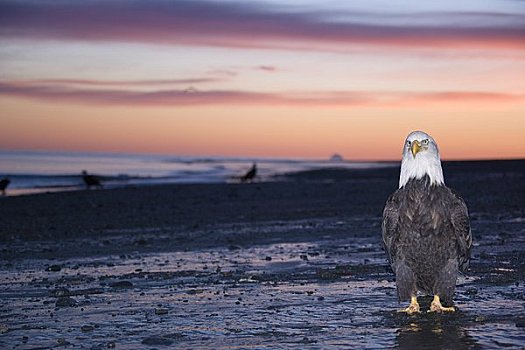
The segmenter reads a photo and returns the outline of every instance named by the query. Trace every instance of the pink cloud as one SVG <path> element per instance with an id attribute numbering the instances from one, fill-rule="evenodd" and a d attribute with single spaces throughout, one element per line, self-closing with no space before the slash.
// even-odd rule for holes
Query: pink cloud
<path id="1" fill-rule="evenodd" d="M 277 71 L 277 67 L 268 65 L 261 65 L 254 68 L 257 70 L 259 70 L 267 72 L 275 72 Z"/>
<path id="2" fill-rule="evenodd" d="M 8 96 L 35 99 L 56 102 L 69 102 L 86 104 L 150 106 L 155 105 L 187 106 L 216 105 L 257 105 L 272 106 L 277 105 L 306 106 L 397 106 L 418 103 L 496 103 L 525 102 L 525 94 L 507 93 L 502 92 L 450 91 L 428 92 L 423 93 L 413 92 L 373 92 L 367 91 L 301 92 L 267 93 L 248 91 L 224 90 L 202 90 L 193 88 L 140 91 L 125 89 L 78 88 L 67 84 L 45 84 L 28 81 L 19 82 L 0 82 L 0 96 Z"/>
<path id="3" fill-rule="evenodd" d="M 80 79 L 50 79 L 30 80 L 24 81 L 24 84 L 37 85 L 61 85 L 68 86 L 66 85 L 87 86 L 97 86 L 101 87 L 106 86 L 126 86 L 130 87 L 135 86 L 155 86 L 178 85 L 205 84 L 220 81 L 225 79 L 211 78 L 189 78 L 187 79 L 174 79 L 142 80 L 120 80 L 120 81 Z"/>
<path id="4" fill-rule="evenodd" d="M 121 2 L 113 0 L 72 2 L 54 1 L 4 1 L 0 2 L 0 37 L 13 38 L 52 39 L 90 41 L 113 41 L 151 43 L 174 45 L 197 45 L 297 49 L 313 49 L 326 48 L 342 50 L 353 44 L 404 47 L 409 46 L 424 47 L 487 47 L 525 49 L 525 16 L 513 14 L 469 13 L 449 14 L 450 19 L 443 24 L 435 19 L 431 25 L 412 23 L 407 25 L 409 17 L 387 22 L 372 14 L 353 14 L 355 18 L 369 18 L 369 22 L 359 21 L 331 21 L 328 15 L 306 12 L 280 12 L 253 2 L 227 2 L 184 0 L 172 2 L 158 0 Z M 463 23 L 462 19 L 468 19 L 469 26 L 452 23 Z M 437 19 L 442 19 L 444 14 L 435 14 Z M 495 15 L 499 20 L 493 25 Z"/>

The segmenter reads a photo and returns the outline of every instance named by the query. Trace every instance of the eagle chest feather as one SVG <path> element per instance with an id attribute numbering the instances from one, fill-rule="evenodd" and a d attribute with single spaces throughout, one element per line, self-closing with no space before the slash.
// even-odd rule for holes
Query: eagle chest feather
<path id="1" fill-rule="evenodd" d="M 430 186 L 425 180 L 413 180 L 399 193 L 399 207 L 398 238 L 396 244 L 399 249 L 397 258 L 405 260 L 410 267 L 417 273 L 435 275 L 436 270 L 441 268 L 447 260 L 456 256 L 456 241 L 451 221 L 451 215 L 446 190 L 443 186 Z"/>

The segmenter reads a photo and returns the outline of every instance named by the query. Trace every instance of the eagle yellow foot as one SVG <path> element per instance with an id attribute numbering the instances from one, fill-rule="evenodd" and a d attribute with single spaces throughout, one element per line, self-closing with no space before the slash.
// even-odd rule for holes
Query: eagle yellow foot
<path id="1" fill-rule="evenodd" d="M 440 299 L 438 295 L 434 295 L 434 298 L 430 305 L 430 310 L 429 308 L 428 312 L 435 312 L 439 313 L 446 312 L 454 312 L 456 308 L 452 307 L 445 307 L 441 305 Z"/>
<path id="2" fill-rule="evenodd" d="M 412 296 L 411 298 L 411 302 L 409 306 L 406 309 L 398 310 L 398 312 L 404 312 L 408 314 L 409 315 L 420 312 L 420 308 L 418 302 L 417 303 L 417 298 L 416 296 Z"/>

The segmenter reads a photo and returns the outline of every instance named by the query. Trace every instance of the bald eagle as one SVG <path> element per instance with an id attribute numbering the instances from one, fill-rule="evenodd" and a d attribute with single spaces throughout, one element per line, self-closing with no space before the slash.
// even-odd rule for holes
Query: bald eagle
<path id="1" fill-rule="evenodd" d="M 7 177 L 0 180 L 0 191 L 4 197 L 6 194 L 6 189 L 10 183 L 9 177 L 8 179 Z"/>
<path id="2" fill-rule="evenodd" d="M 86 170 L 83 170 L 82 173 L 82 178 L 85 184 L 87 189 L 91 189 L 89 188 L 94 187 L 102 188 L 102 184 L 99 177 L 95 175 L 89 174 L 88 174 Z"/>
<path id="3" fill-rule="evenodd" d="M 257 172 L 257 168 L 256 163 L 253 163 L 253 164 L 250 170 L 244 175 L 240 178 L 241 180 L 241 182 L 253 181 L 253 180 L 256 176 Z"/>
<path id="4" fill-rule="evenodd" d="M 385 250 L 396 277 L 397 292 L 399 301 L 410 300 L 410 305 L 401 311 L 410 314 L 420 312 L 417 296 L 418 291 L 434 297 L 428 312 L 440 312 L 455 311 L 452 302 L 458 271 L 465 271 L 468 267 L 472 242 L 467 206 L 461 197 L 445 185 L 437 144 L 432 137 L 421 131 L 414 131 L 408 135 L 404 143 L 399 182 L 399 188 L 388 198 L 383 212 L 382 235 Z"/>

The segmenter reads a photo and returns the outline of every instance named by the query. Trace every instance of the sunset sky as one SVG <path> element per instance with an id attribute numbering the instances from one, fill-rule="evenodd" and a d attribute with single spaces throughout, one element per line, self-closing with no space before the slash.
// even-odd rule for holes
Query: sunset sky
<path id="1" fill-rule="evenodd" d="M 525 0 L 416 1 L 283 1 L 159 0 L 137 1 L 107 0 L 58 1 L 42 0 L 0 0 L 0 150 L 41 150 L 149 153 L 201 156 L 246 156 L 327 158 L 336 152 L 351 160 L 394 160 L 400 157 L 403 140 L 411 130 L 422 129 L 435 137 L 444 159 L 525 158 Z"/>

